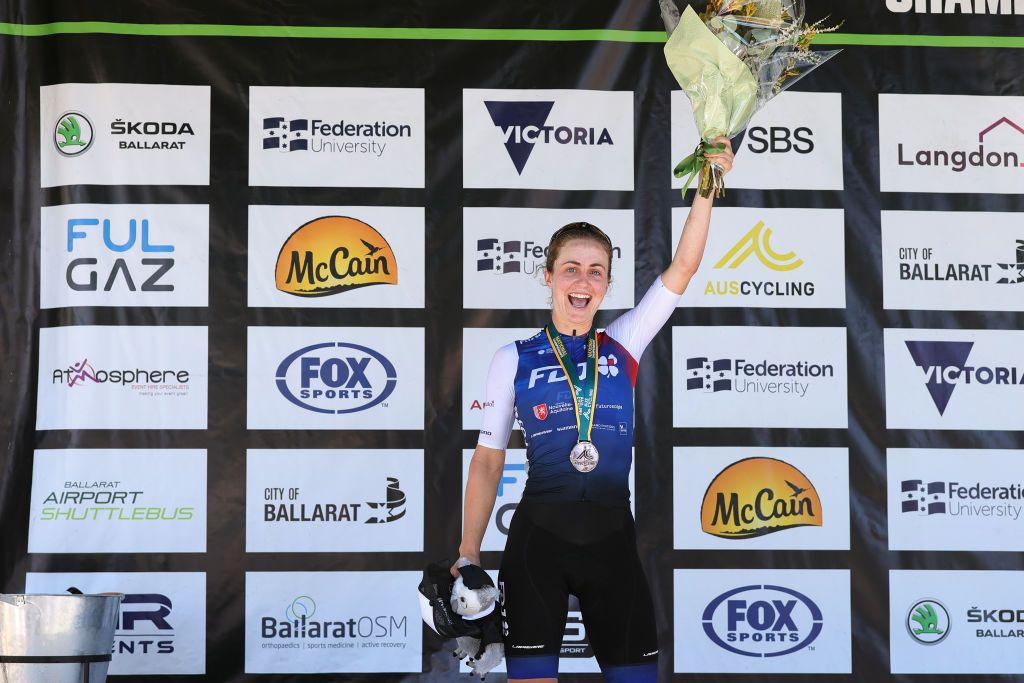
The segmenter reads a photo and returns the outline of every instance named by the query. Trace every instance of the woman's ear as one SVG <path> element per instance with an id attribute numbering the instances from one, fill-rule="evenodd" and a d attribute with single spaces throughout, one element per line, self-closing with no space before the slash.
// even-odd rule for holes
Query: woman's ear
<path id="1" fill-rule="evenodd" d="M 551 288 L 552 278 L 550 271 L 545 268 L 543 271 L 544 285 Z"/>

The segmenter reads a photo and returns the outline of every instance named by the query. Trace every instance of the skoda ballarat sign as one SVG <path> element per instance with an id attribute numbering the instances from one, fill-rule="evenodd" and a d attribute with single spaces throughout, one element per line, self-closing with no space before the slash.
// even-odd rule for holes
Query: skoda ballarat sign
<path id="1" fill-rule="evenodd" d="M 692 570 L 676 569 L 675 577 L 675 672 L 680 673 L 851 673 L 850 638 L 851 634 L 849 572 L 844 570 Z"/>
<path id="2" fill-rule="evenodd" d="M 206 185 L 209 181 L 210 155 L 210 87 L 205 85 L 125 84 L 120 83 L 64 83 L 42 86 L 39 91 L 40 171 L 42 188 L 69 185 Z"/>

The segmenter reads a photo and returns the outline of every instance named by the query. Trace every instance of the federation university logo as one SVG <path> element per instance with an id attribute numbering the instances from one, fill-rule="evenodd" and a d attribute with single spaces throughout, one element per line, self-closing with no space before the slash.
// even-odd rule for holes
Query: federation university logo
<path id="1" fill-rule="evenodd" d="M 731 391 L 733 387 L 733 362 L 729 359 L 723 359 L 711 360 L 707 357 L 688 358 L 686 362 L 687 376 L 687 390 L 701 390 L 708 393 L 715 393 L 721 391 Z"/>
<path id="2" fill-rule="evenodd" d="M 911 513 L 922 515 L 944 514 L 948 511 L 945 500 L 947 491 L 945 482 L 925 482 L 919 479 L 901 481 L 901 513 Z"/>
<path id="3" fill-rule="evenodd" d="M 287 120 L 283 117 L 268 117 L 263 119 L 263 149 L 277 149 L 282 152 L 304 151 L 309 149 L 309 119 L 297 119 Z"/>
<path id="4" fill-rule="evenodd" d="M 57 150 L 61 155 L 69 157 L 77 156 L 88 150 L 93 140 L 93 128 L 91 123 L 85 115 L 77 111 L 70 111 L 62 115 L 57 121 L 54 132 L 54 143 Z"/>
<path id="5" fill-rule="evenodd" d="M 493 124 L 501 129 L 505 148 L 518 174 L 522 174 L 536 144 L 585 145 L 614 145 L 609 129 L 584 126 L 547 124 L 547 120 L 554 106 L 555 101 L 484 101 Z"/>

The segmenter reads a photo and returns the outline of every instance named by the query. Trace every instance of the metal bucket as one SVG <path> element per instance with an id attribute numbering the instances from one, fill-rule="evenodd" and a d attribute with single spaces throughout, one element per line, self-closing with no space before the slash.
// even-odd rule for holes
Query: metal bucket
<path id="1" fill-rule="evenodd" d="M 0 594 L 0 683 L 104 683 L 109 665 L 122 594 L 87 595 L 79 594 L 44 595 Z"/>

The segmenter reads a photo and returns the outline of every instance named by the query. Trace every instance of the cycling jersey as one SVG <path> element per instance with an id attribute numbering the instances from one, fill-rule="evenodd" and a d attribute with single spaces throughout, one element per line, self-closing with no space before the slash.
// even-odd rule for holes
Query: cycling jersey
<path id="1" fill-rule="evenodd" d="M 620 316 L 598 335 L 598 377 L 595 415 L 591 439 L 601 455 L 597 467 L 589 473 L 578 472 L 569 462 L 569 453 L 580 438 L 571 388 L 543 329 L 531 338 L 503 346 L 496 352 L 487 375 L 487 397 L 478 444 L 504 451 L 515 420 L 523 432 L 527 448 L 527 479 L 523 498 L 546 501 L 591 501 L 623 507 L 629 502 L 628 476 L 631 466 L 634 417 L 633 393 L 641 354 L 675 309 L 680 296 L 667 289 L 659 276 L 636 307 Z M 586 329 L 576 336 L 560 335 L 583 380 L 586 372 Z"/>

